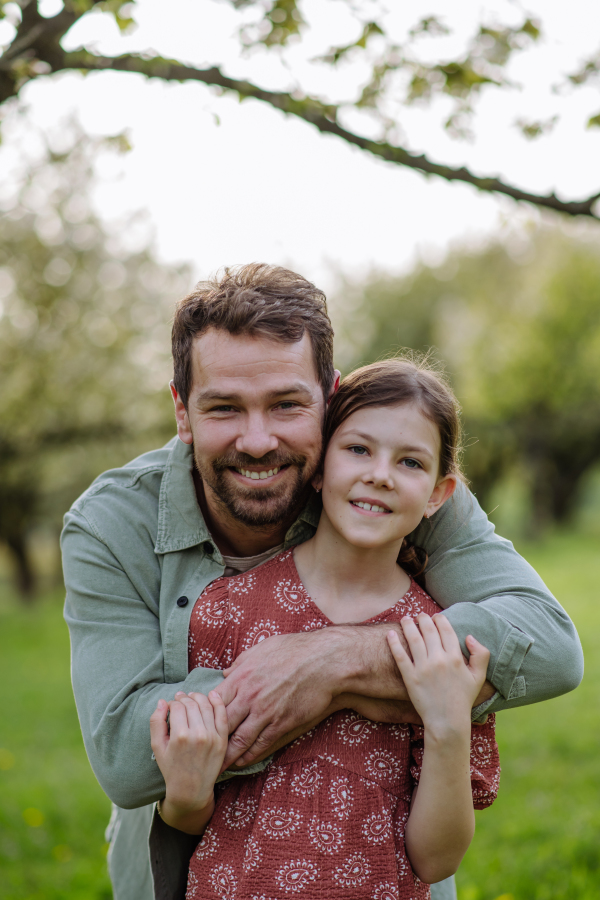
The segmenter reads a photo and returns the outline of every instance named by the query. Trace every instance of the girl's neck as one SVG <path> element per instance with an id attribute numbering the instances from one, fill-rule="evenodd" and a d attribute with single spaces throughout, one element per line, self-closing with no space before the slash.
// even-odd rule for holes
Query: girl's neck
<path id="1" fill-rule="evenodd" d="M 408 590 L 411 582 L 409 577 L 396 563 L 400 548 L 399 544 L 376 548 L 362 548 L 349 544 L 332 526 L 323 511 L 315 537 L 295 548 L 294 557 L 298 572 L 313 601 L 330 620 L 336 624 L 365 621 L 383 612 L 394 605 Z"/>

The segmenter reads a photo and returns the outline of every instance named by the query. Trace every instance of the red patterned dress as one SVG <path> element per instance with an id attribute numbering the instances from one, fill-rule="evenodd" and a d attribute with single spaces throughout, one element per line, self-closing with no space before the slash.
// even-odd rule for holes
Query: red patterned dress
<path id="1" fill-rule="evenodd" d="M 404 848 L 404 830 L 413 790 L 419 778 L 423 752 L 423 728 L 372 723 L 347 709 L 334 714 L 305 735 L 278 751 L 270 765 L 258 775 L 235 777 L 217 786 L 215 812 L 190 862 L 186 900 L 367 900 L 426 900 L 430 888 L 414 876 Z M 217 580 L 207 587 L 193 608 L 189 639 L 189 669 L 199 666 L 225 668 L 245 649 L 272 635 L 315 630 L 332 624 L 312 601 L 298 576 L 291 549 L 246 574 Z M 471 768 L 474 806 L 483 809 L 495 800 L 499 777 L 499 760 L 494 735 L 494 723 L 491 715 L 486 725 L 472 727 Z M 399 622 L 403 615 L 424 611 L 432 616 L 441 608 L 414 582 L 400 601 L 368 622 Z"/>

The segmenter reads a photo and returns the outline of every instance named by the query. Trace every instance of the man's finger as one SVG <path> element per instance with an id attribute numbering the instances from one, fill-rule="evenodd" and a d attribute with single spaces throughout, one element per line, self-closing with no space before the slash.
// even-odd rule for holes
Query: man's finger
<path id="1" fill-rule="evenodd" d="M 254 744 L 267 722 L 259 722 L 254 718 L 249 717 L 241 726 L 230 735 L 228 747 L 225 759 L 225 768 L 229 767 L 233 762 L 237 762 L 244 753 Z"/>

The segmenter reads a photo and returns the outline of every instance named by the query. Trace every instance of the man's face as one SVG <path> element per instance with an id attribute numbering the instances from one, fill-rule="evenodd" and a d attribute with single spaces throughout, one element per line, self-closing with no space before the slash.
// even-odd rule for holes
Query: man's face
<path id="1" fill-rule="evenodd" d="M 234 335 L 222 330 L 211 329 L 195 339 L 192 350 L 193 380 L 187 412 L 173 388 L 179 437 L 186 443 L 193 443 L 195 463 L 202 480 L 207 503 L 212 514 L 227 513 L 237 521 L 250 526 L 276 525 L 295 512 L 304 499 L 307 487 L 316 470 L 320 458 L 325 401 L 317 376 L 310 339 L 307 333 L 297 343 L 285 343 L 260 336 Z"/>

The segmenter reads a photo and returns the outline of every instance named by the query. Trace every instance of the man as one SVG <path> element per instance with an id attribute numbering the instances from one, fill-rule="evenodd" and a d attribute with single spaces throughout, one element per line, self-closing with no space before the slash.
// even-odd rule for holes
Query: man
<path id="1" fill-rule="evenodd" d="M 116 900 L 183 897 L 187 862 L 197 840 L 167 827 L 155 813 L 154 803 L 164 795 L 164 783 L 150 751 L 149 720 L 159 698 L 170 700 L 179 692 L 219 690 L 227 706 L 231 738 L 226 764 L 251 764 L 250 773 L 266 764 L 255 761 L 324 717 L 340 703 L 374 719 L 413 722 L 415 716 L 384 639 L 388 626 L 341 626 L 295 635 L 275 635 L 267 617 L 256 624 L 256 643 L 234 662 L 226 677 L 210 667 L 187 672 L 187 633 L 192 606 L 206 585 L 219 576 L 247 570 L 313 534 L 320 508 L 309 483 L 320 462 L 322 418 L 339 377 L 332 365 L 332 332 L 323 294 L 303 278 L 284 269 L 255 264 L 227 272 L 221 280 L 198 286 L 178 307 L 173 328 L 174 380 L 172 384 L 178 434 L 169 444 L 97 479 L 66 516 L 63 543 L 67 596 L 65 614 L 71 632 L 73 683 L 86 750 L 99 781 L 114 804 L 110 865 Z M 471 494 L 463 487 L 448 504 L 416 530 L 413 541 L 427 552 L 426 587 L 444 608 L 462 643 L 470 632 L 491 651 L 488 680 L 474 710 L 475 720 L 489 711 L 538 701 L 574 689 L 581 677 L 581 650 L 572 623 L 530 567 L 493 530 Z M 432 893 L 440 900 L 447 885 Z"/>

